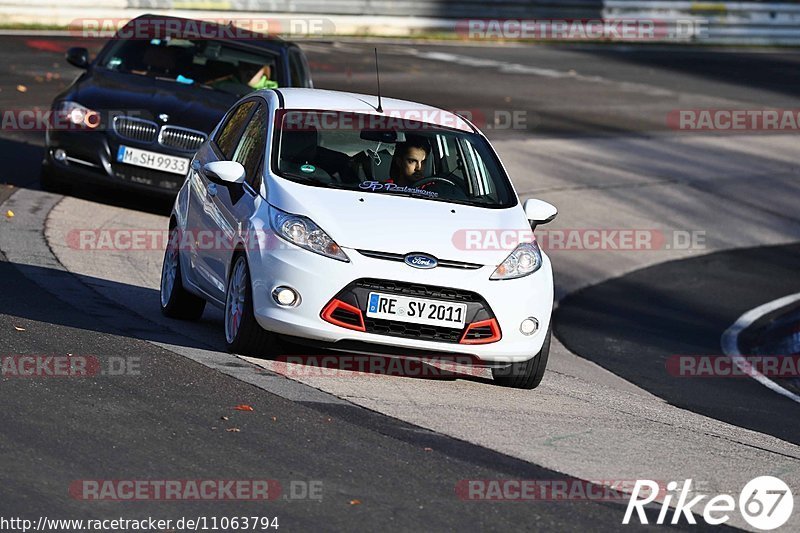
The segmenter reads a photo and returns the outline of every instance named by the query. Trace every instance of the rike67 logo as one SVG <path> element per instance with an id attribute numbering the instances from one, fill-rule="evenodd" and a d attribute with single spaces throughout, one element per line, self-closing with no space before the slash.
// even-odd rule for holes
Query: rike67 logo
<path id="1" fill-rule="evenodd" d="M 773 476 L 762 476 L 749 481 L 744 487 L 738 497 L 738 510 L 749 525 L 759 530 L 773 530 L 785 524 L 791 515 L 793 508 L 793 496 L 787 484 Z M 705 522 L 710 525 L 720 525 L 730 520 L 730 513 L 736 510 L 737 502 L 731 494 L 721 494 L 714 496 L 702 503 L 709 496 L 700 494 L 690 499 L 692 480 L 687 478 L 677 495 L 678 483 L 675 481 L 669 482 L 656 523 L 664 525 L 668 515 L 672 509 L 671 524 L 678 524 L 682 515 L 689 524 L 697 524 L 693 513 L 700 514 Z M 644 509 L 645 505 L 655 501 L 658 496 L 663 493 L 657 482 L 649 480 L 636 480 L 622 523 L 629 524 L 635 509 L 640 524 L 649 524 Z"/>

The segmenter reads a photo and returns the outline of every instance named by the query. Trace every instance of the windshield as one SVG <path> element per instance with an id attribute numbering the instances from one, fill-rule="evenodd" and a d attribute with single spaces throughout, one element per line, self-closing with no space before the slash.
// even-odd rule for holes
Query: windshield
<path id="1" fill-rule="evenodd" d="M 240 49 L 225 42 L 211 40 L 161 39 L 141 40 L 117 40 L 105 56 L 100 66 L 113 71 L 156 78 L 220 91 L 239 96 L 246 94 L 256 89 L 275 88 L 282 84 L 280 72 L 276 65 L 277 56 L 271 53 Z"/>
<path id="2" fill-rule="evenodd" d="M 286 111 L 279 120 L 280 128 L 276 146 L 278 155 L 274 170 L 279 175 L 290 180 L 324 187 L 346 189 L 378 194 L 392 194 L 492 208 L 510 207 L 516 204 L 516 198 L 509 182 L 487 141 L 478 134 L 412 121 L 383 116 L 321 111 Z"/>

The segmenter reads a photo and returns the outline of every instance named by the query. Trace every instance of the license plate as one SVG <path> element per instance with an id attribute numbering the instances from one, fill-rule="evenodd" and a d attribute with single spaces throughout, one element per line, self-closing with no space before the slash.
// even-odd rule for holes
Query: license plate
<path id="1" fill-rule="evenodd" d="M 117 154 L 117 161 L 128 164 L 162 171 L 177 174 L 185 175 L 188 169 L 189 159 L 159 153 L 120 145 Z"/>
<path id="2" fill-rule="evenodd" d="M 465 325 L 467 304 L 456 303 L 371 292 L 368 299 L 367 316 L 369 317 L 453 328 L 461 328 Z"/>

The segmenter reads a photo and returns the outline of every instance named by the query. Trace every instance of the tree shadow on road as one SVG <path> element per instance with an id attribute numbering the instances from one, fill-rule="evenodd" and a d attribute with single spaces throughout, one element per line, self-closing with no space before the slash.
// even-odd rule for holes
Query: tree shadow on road
<path id="1" fill-rule="evenodd" d="M 675 375 L 669 364 L 670 358 L 684 355 L 722 357 L 720 341 L 721 334 L 746 311 L 761 304 L 800 290 L 800 277 L 796 276 L 800 258 L 800 244 L 791 245 L 730 250 L 682 260 L 672 261 L 641 269 L 575 292 L 562 299 L 554 317 L 555 333 L 567 348 L 674 405 L 742 427 L 770 434 L 800 444 L 800 433 L 796 425 L 786 423 L 788 413 L 796 412 L 798 405 L 746 377 L 698 377 Z"/>
<path id="2" fill-rule="evenodd" d="M 222 358 L 227 355 L 223 334 L 223 318 L 220 310 L 209 305 L 199 321 L 181 321 L 161 316 L 158 290 L 52 269 L 0 261 L 0 287 L 5 286 L 6 297 L 0 301 L 3 314 L 45 324 L 51 324 L 202 350 L 219 351 Z M 333 376 L 358 379 L 366 376 L 451 381 L 459 379 L 491 384 L 482 368 L 468 366 L 467 357 L 441 356 L 436 363 L 427 362 L 436 356 L 410 351 L 382 355 L 378 346 L 375 354 L 334 350 L 282 339 L 264 361 L 277 373 L 291 377 Z M 25 291 L 26 297 L 13 293 L 21 288 L 12 281 L 24 277 L 24 285 L 36 284 L 65 302 L 64 306 L 40 305 Z"/>

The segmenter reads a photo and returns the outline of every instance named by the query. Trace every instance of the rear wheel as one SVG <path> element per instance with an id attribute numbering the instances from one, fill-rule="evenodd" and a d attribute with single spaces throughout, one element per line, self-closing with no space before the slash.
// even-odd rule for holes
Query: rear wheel
<path id="1" fill-rule="evenodd" d="M 169 238 L 162 265 L 162 270 L 160 290 L 161 311 L 166 317 L 189 320 L 196 320 L 201 317 L 206 304 L 205 300 L 187 291 L 182 284 L 179 248 L 177 240 L 178 229 L 174 227 L 170 230 Z"/>
<path id="2" fill-rule="evenodd" d="M 233 264 L 229 278 L 226 294 L 225 313 L 225 328 L 226 344 L 229 351 L 245 355 L 264 356 L 274 351 L 276 347 L 276 339 L 275 335 L 263 329 L 255 319 L 252 295 L 252 288 L 246 256 L 240 252 L 234 256 Z"/>
<path id="3" fill-rule="evenodd" d="M 536 356 L 529 360 L 517 363 L 513 363 L 509 366 L 501 368 L 492 368 L 492 374 L 495 382 L 499 385 L 513 388 L 530 389 L 534 389 L 541 383 L 546 367 L 548 359 L 551 340 L 551 327 L 549 327 L 544 342 L 540 351 Z"/>

